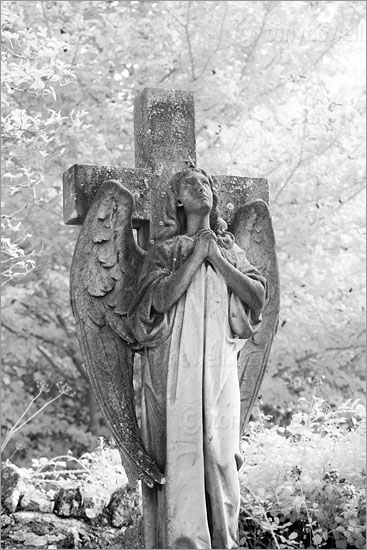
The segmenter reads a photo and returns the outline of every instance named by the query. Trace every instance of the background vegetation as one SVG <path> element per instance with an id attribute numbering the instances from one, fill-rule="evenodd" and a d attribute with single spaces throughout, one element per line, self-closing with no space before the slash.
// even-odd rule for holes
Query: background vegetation
<path id="1" fill-rule="evenodd" d="M 69 269 L 78 228 L 63 226 L 61 175 L 72 163 L 133 166 L 133 98 L 145 86 L 191 89 L 195 91 L 198 163 L 209 172 L 269 178 L 272 216 L 276 233 L 282 286 L 281 320 L 263 388 L 263 409 L 280 424 L 287 424 L 299 398 L 310 397 L 314 376 L 325 376 L 320 392 L 332 410 L 347 400 L 363 399 L 365 315 L 364 282 L 364 144 L 365 97 L 364 74 L 365 4 L 360 1 L 202 1 L 8 1 L 2 2 L 3 120 L 3 240 L 3 431 L 10 429 L 46 380 L 50 385 L 50 394 L 42 393 L 34 407 L 58 395 L 58 381 L 72 389 L 58 399 L 14 436 L 3 455 L 19 465 L 35 457 L 63 454 L 70 448 L 76 455 L 95 447 L 96 435 L 107 435 L 89 388 L 78 349 L 68 298 Z"/>

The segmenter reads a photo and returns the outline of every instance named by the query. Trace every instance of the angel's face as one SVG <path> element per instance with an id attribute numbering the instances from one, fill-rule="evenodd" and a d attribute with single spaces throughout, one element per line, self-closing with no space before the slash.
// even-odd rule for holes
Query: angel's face
<path id="1" fill-rule="evenodd" d="M 177 206 L 183 207 L 186 214 L 201 212 L 202 213 L 209 213 L 213 206 L 213 193 L 208 179 L 202 174 L 198 172 L 193 172 L 181 181 L 179 188 L 179 196 L 177 200 Z"/>

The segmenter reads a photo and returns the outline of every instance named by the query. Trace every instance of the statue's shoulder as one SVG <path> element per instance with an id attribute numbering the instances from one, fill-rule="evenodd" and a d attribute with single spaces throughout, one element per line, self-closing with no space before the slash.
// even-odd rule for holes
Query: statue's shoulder
<path id="1" fill-rule="evenodd" d="M 180 248 L 194 243 L 194 239 L 185 235 L 180 234 L 167 238 L 160 238 L 155 240 L 151 245 L 149 249 L 153 251 L 162 250 L 170 250 Z"/>
<path id="2" fill-rule="evenodd" d="M 148 254 L 152 255 L 162 253 L 169 253 L 178 246 L 180 239 L 181 235 L 171 237 L 167 238 L 157 238 L 156 240 L 152 241 L 148 249 Z"/>
<path id="3" fill-rule="evenodd" d="M 238 257 L 242 258 L 246 258 L 246 254 L 244 250 L 234 241 L 233 244 L 233 250 Z"/>
<path id="4" fill-rule="evenodd" d="M 172 258 L 178 256 L 176 255 L 181 255 L 181 251 L 184 245 L 185 237 L 181 235 L 173 236 L 174 237 L 156 239 L 155 241 L 151 243 L 148 249 L 146 259 L 146 263 L 150 264 L 169 265 L 171 264 Z"/>
<path id="5" fill-rule="evenodd" d="M 233 265 L 241 271 L 248 269 L 250 263 L 245 252 L 236 242 L 234 235 L 231 233 L 226 231 L 221 234 L 218 238 L 218 243 L 222 250 L 222 253 L 227 260 Z"/>

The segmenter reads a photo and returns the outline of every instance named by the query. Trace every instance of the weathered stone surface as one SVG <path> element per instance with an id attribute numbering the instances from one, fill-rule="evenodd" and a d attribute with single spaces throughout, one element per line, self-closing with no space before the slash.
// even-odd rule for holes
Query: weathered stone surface
<path id="1" fill-rule="evenodd" d="M 122 537 L 120 538 L 122 546 L 119 548 L 134 549 L 139 549 L 144 548 L 144 544 L 143 523 L 141 519 L 136 525 L 127 528 Z"/>
<path id="2" fill-rule="evenodd" d="M 93 484 L 86 484 L 81 488 L 81 492 L 83 497 L 82 516 L 88 518 L 89 520 L 93 520 L 97 518 L 102 514 L 104 510 L 108 505 L 110 500 L 111 494 L 107 487 L 103 489 L 100 485 L 98 488 Z"/>
<path id="3" fill-rule="evenodd" d="M 261 199 L 269 204 L 269 192 L 268 181 L 263 178 L 254 178 L 238 176 L 222 175 L 213 175 L 213 180 L 218 196 L 218 205 L 221 215 L 227 223 L 230 230 L 234 221 L 234 217 L 240 207 L 257 199 Z"/>
<path id="4" fill-rule="evenodd" d="M 150 222 L 152 238 L 162 216 L 163 200 L 169 177 L 176 171 L 185 167 L 185 160 L 196 158 L 195 145 L 194 93 L 183 90 L 168 90 L 156 88 L 146 88 L 136 98 L 134 112 L 136 169 L 103 166 L 73 165 L 63 174 L 64 223 L 72 225 L 81 225 L 97 191 L 105 179 L 118 179 L 127 188 L 135 193 L 135 210 L 133 214 L 133 226 L 138 229 L 139 243 L 145 248 L 147 230 L 144 225 Z M 139 235 L 141 226 L 144 226 L 143 236 Z"/>
<path id="5" fill-rule="evenodd" d="M 13 524 L 13 520 L 12 516 L 2 512 L 1 515 L 1 528 L 2 530 L 8 527 Z"/>
<path id="6" fill-rule="evenodd" d="M 82 517 L 83 513 L 82 503 L 83 499 L 81 492 L 80 487 L 67 489 L 61 487 L 54 497 L 54 513 L 62 517 Z"/>
<path id="7" fill-rule="evenodd" d="M 169 178 L 176 172 L 185 168 L 185 160 L 191 159 L 195 162 L 196 154 L 194 95 L 193 91 L 155 88 L 146 88 L 135 98 L 134 109 L 135 163 L 137 168 L 144 168 L 151 169 L 154 176 L 151 180 L 151 207 L 150 211 L 151 233 L 153 239 L 161 221 L 164 204 L 164 199 Z"/>
<path id="8" fill-rule="evenodd" d="M 11 515 L 12 524 L 2 530 L 2 541 L 5 548 L 17 549 L 24 548 L 48 548 L 49 550 L 59 548 L 84 548 L 89 550 L 93 548 L 100 549 L 110 548 L 116 550 L 120 550 L 124 548 L 140 548 L 139 543 L 142 539 L 141 521 L 134 527 L 115 529 L 103 523 L 92 523 L 83 519 L 67 518 L 61 518 L 53 514 L 47 514 L 35 512 L 17 512 Z"/>
<path id="9" fill-rule="evenodd" d="M 27 482 L 24 486 L 19 502 L 19 509 L 25 511 L 30 511 L 48 513 L 53 513 L 54 501 L 43 491 L 28 483 Z"/>
<path id="10" fill-rule="evenodd" d="M 132 192 L 135 200 L 135 205 L 133 214 L 134 226 L 139 227 L 142 220 L 148 219 L 150 210 L 149 203 L 149 183 L 151 176 L 149 170 L 120 168 L 108 166 L 82 165 L 74 164 L 63 175 L 63 201 L 64 223 L 70 225 L 80 225 L 82 224 L 93 199 L 99 188 L 105 180 L 116 179 L 122 182 L 124 186 Z"/>
<path id="11" fill-rule="evenodd" d="M 71 292 L 79 341 L 97 399 L 124 457 L 131 482 L 139 478 L 165 486 L 144 487 L 144 533 L 146 548 L 184 547 L 230 548 L 236 545 L 238 522 L 238 474 L 232 457 L 237 453 L 240 422 L 250 408 L 248 397 L 242 399 L 242 386 L 246 386 L 247 365 L 250 373 L 256 368 L 250 397 L 256 396 L 266 365 L 269 349 L 277 324 L 277 271 L 271 222 L 266 203 L 269 197 L 266 179 L 225 176 L 214 176 L 215 184 L 195 167 L 195 146 L 193 93 L 174 90 L 146 89 L 135 100 L 136 169 L 150 170 L 150 204 L 149 215 L 151 247 L 148 251 L 143 269 L 154 274 L 164 267 L 168 277 L 156 293 L 161 282 L 152 280 L 143 287 L 136 286 L 144 255 L 136 249 L 131 230 L 132 204 L 131 195 L 118 184 L 108 183 L 90 208 L 79 238 L 72 267 Z M 144 448 L 150 450 L 148 455 L 144 451 L 129 394 L 132 390 L 132 379 L 126 377 L 133 367 L 133 352 L 126 342 L 133 343 L 133 337 L 141 344 L 156 348 L 143 370 L 146 408 L 149 412 L 143 419 Z M 154 321 L 145 321 L 152 302 L 159 312 L 169 312 L 182 297 L 181 286 L 185 288 L 185 305 L 176 314 L 169 334 L 162 338 L 161 315 Z M 113 525 L 126 526 L 126 493 L 119 492 L 109 506 Z M 214 198 L 216 190 L 219 196 L 219 210 L 238 241 L 239 227 L 244 229 L 242 253 L 234 246 L 231 237 L 220 231 Z M 122 320 L 112 314 L 105 339 L 97 340 L 94 326 L 101 326 L 101 316 L 109 314 L 117 293 L 121 297 L 118 306 L 123 315 Z M 240 380 L 241 399 L 238 403 L 238 350 L 228 343 L 228 334 L 233 332 L 235 338 L 250 340 L 242 352 L 246 358 Z M 173 396 L 169 415 L 163 415 L 156 394 L 167 387 Z M 255 336 L 251 318 L 258 319 L 259 309 L 263 309 L 263 322 Z M 107 230 L 115 219 L 122 230 L 113 238 Z M 230 325 L 225 311 L 230 311 L 240 323 Z M 265 305 L 264 285 L 270 281 L 269 299 Z M 169 356 L 161 344 L 171 337 Z M 194 365 L 191 376 L 184 376 L 183 368 Z M 240 226 L 236 214 L 240 211 L 245 222 Z M 178 267 L 185 262 L 191 266 L 186 272 Z M 120 353 L 109 353 L 108 347 L 113 345 Z M 173 175 L 172 185 L 165 201 L 166 190 Z M 188 159 L 191 170 L 182 171 Z M 247 207 L 248 201 L 255 201 L 251 211 Z M 236 294 L 229 302 L 229 288 Z M 135 295 L 139 298 L 133 304 L 128 300 Z M 162 369 L 162 356 L 169 366 Z M 76 501 L 71 495 L 70 511 Z M 221 482 L 218 486 L 218 467 L 221 473 Z M 188 409 L 195 426 L 186 416 Z M 256 284 L 249 284 L 249 278 L 255 278 Z M 121 286 L 115 288 L 115 281 L 121 281 Z M 166 259 L 159 263 L 160 254 Z"/>
<path id="12" fill-rule="evenodd" d="M 7 538 L 13 541 L 17 548 L 23 547 L 40 548 L 44 547 L 63 548 L 79 548 L 81 537 L 88 541 L 88 526 L 77 520 L 68 518 L 59 518 L 53 514 L 34 512 L 27 512 L 17 512 L 13 515 L 14 525 L 11 532 L 7 533 Z"/>
<path id="13" fill-rule="evenodd" d="M 139 522 L 141 515 L 139 493 L 131 488 L 124 497 L 127 478 L 121 463 L 121 459 L 117 450 L 110 450 L 104 459 L 110 471 L 107 479 L 101 480 L 102 470 L 93 470 L 93 461 L 91 461 L 89 478 L 84 480 L 76 479 L 72 470 L 70 476 L 59 478 L 59 482 L 53 482 L 52 487 L 57 486 L 57 491 L 47 490 L 50 481 L 39 478 L 39 473 L 32 478 L 32 471 L 19 469 L 15 466 L 7 464 L 6 478 L 10 478 L 17 488 L 17 481 L 22 480 L 19 490 L 20 498 L 17 497 L 17 512 L 8 513 L 3 506 L 1 517 L 2 540 L 5 548 L 19 549 L 24 548 L 46 548 L 50 550 L 60 548 L 125 548 L 124 531 Z M 122 527 L 116 528 L 111 525 L 111 511 L 108 505 L 112 500 L 111 496 L 118 486 L 120 486 L 120 498 L 115 500 L 116 504 L 125 502 L 128 513 L 122 521 L 115 521 Z M 53 509 L 56 495 L 58 510 L 63 516 L 50 513 Z M 129 540 L 138 540 L 138 535 L 129 529 Z M 53 472 L 48 469 L 44 472 L 49 476 Z M 59 484 L 65 484 L 62 491 Z M 120 518 L 124 514 L 119 510 Z"/>
<path id="14" fill-rule="evenodd" d="M 67 535 L 60 534 L 58 535 L 38 535 L 34 533 L 28 532 L 25 530 L 17 530 L 17 531 L 9 535 L 9 539 L 22 544 L 25 548 L 36 548 L 49 547 L 50 543 L 53 543 L 61 541 L 66 541 Z M 55 544 L 54 548 L 58 548 Z M 73 548 L 78 547 L 76 546 L 72 546 Z"/>
<path id="15" fill-rule="evenodd" d="M 115 491 L 111 498 L 108 508 L 108 512 L 110 516 L 110 522 L 113 527 L 118 528 L 131 525 L 138 510 L 140 511 L 141 507 L 141 498 L 137 490 L 130 487 L 126 489 L 121 488 Z"/>
<path id="16" fill-rule="evenodd" d="M 56 515 L 63 517 L 67 517 L 82 518 L 90 520 L 94 520 L 101 516 L 109 505 L 113 496 L 111 498 L 111 489 L 107 484 L 103 487 L 94 483 L 86 483 L 77 487 L 69 488 L 60 488 L 56 493 L 54 497 L 54 506 L 53 510 Z M 129 507 L 129 496 L 122 500 L 127 505 L 126 514 L 130 515 L 133 508 L 133 503 Z M 124 486 L 118 490 L 122 496 L 126 492 Z M 113 527 L 117 526 L 112 523 Z"/>
<path id="17" fill-rule="evenodd" d="M 102 183 L 107 179 L 117 179 L 123 183 L 125 187 L 132 191 L 135 199 L 135 206 L 133 216 L 133 228 L 140 228 L 148 223 L 151 216 L 150 195 L 149 185 L 156 179 L 148 170 L 138 170 L 120 169 L 112 167 L 101 167 L 90 165 L 73 165 L 64 173 L 63 178 L 64 191 L 63 195 L 64 205 L 64 220 L 67 225 L 82 225 L 94 197 Z M 233 222 L 233 218 L 239 207 L 243 206 L 247 203 L 257 199 L 261 199 L 269 203 L 269 191 L 267 179 L 224 175 L 212 175 L 219 198 L 219 207 L 222 216 L 230 226 Z M 160 204 L 160 210 L 163 203 L 163 196 L 158 192 L 158 200 Z M 156 223 L 160 223 L 158 213 Z"/>
<path id="18" fill-rule="evenodd" d="M 135 97 L 134 108 L 135 162 L 137 168 L 146 168 L 160 174 L 165 168 L 170 167 L 169 177 L 175 172 L 185 167 L 184 161 L 190 157 L 195 162 L 196 154 L 194 96 L 194 92 L 185 90 L 154 88 L 146 88 Z"/>
<path id="19" fill-rule="evenodd" d="M 145 249 L 149 238 L 153 240 L 162 220 L 164 199 L 168 182 L 173 173 L 185 168 L 185 161 L 191 158 L 195 163 L 196 157 L 194 95 L 191 91 L 154 88 L 145 88 L 136 98 L 134 107 L 135 169 L 113 167 L 109 166 L 73 165 L 63 175 L 64 220 L 66 224 L 81 225 L 97 191 L 105 179 L 117 179 L 135 195 L 135 209 L 133 215 L 133 225 L 138 231 L 138 243 Z M 248 202 L 259 198 L 269 203 L 269 194 L 267 180 L 263 178 L 252 178 L 224 175 L 213 175 L 218 194 L 220 212 L 230 227 L 233 222 L 233 217 L 238 208 Z"/>
<path id="20" fill-rule="evenodd" d="M 13 513 L 17 508 L 24 485 L 24 481 L 20 471 L 15 465 L 10 464 L 1 467 L 1 484 L 2 488 L 1 501 L 2 506 L 9 512 Z"/>

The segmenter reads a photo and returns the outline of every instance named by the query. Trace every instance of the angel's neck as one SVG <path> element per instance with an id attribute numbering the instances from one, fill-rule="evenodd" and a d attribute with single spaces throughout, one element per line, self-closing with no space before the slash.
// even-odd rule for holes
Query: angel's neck
<path id="1" fill-rule="evenodd" d="M 185 234 L 190 237 L 195 236 L 193 235 L 197 234 L 201 229 L 210 229 L 209 214 L 204 216 L 199 216 L 192 215 L 187 217 L 186 224 L 186 230 Z"/>

